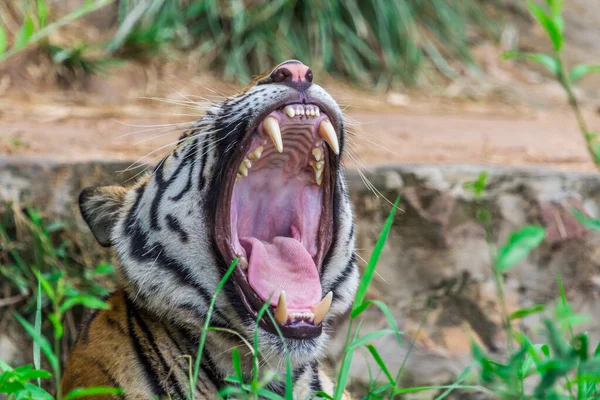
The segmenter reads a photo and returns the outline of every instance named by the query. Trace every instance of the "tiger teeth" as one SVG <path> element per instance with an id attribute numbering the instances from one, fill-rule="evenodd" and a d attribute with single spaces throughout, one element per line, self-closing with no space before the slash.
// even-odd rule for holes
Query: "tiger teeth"
<path id="1" fill-rule="evenodd" d="M 283 325 L 287 322 L 288 316 L 288 310 L 286 298 L 285 291 L 281 291 L 280 294 L 277 306 L 274 313 L 274 317 L 278 323 Z"/>
<path id="2" fill-rule="evenodd" d="M 308 117 L 313 118 L 320 116 L 320 110 L 318 106 L 313 105 L 299 104 L 289 105 L 284 108 L 284 113 L 291 119 L 304 116 Z"/>
<path id="3" fill-rule="evenodd" d="M 333 152 L 337 155 L 339 155 L 339 145 L 336 133 L 334 128 L 329 120 L 325 119 L 320 124 L 318 130 L 321 137 L 324 141 L 328 143 Z"/>
<path id="4" fill-rule="evenodd" d="M 276 118 L 269 116 L 264 119 L 263 124 L 264 131 L 269 135 L 275 147 L 279 153 L 283 153 L 283 146 L 281 133 L 280 129 L 279 124 Z"/>
<path id="5" fill-rule="evenodd" d="M 289 118 L 295 118 L 293 117 L 297 114 L 292 106 L 286 106 L 284 110 L 286 114 L 287 114 Z"/>
<path id="6" fill-rule="evenodd" d="M 247 177 L 248 175 L 248 170 L 251 165 L 250 161 L 246 159 L 244 159 L 242 163 L 240 165 L 238 171 L 238 175 L 240 175 L 244 177 Z M 247 164 L 246 162 L 247 160 Z"/>
<path id="7" fill-rule="evenodd" d="M 311 310 L 314 314 L 314 324 L 317 325 L 323 320 L 329 311 L 332 302 L 333 294 L 331 290 L 319 303 L 311 307 Z"/>
<path id="8" fill-rule="evenodd" d="M 264 149 L 262 145 L 260 145 L 252 152 L 248 154 L 247 158 L 250 160 L 256 160 L 260 158 Z"/>
<path id="9" fill-rule="evenodd" d="M 289 314 L 290 319 L 294 320 L 295 319 L 307 319 L 311 320 L 314 318 L 314 314 L 312 313 L 307 312 L 305 313 L 293 313 Z"/>
<path id="10" fill-rule="evenodd" d="M 315 173 L 315 177 L 314 181 L 319 185 L 321 185 L 323 178 L 323 173 L 324 161 L 310 161 L 309 163 L 310 165 L 313 169 Z"/>
<path id="11" fill-rule="evenodd" d="M 314 148 L 312 151 L 312 153 L 316 161 L 320 161 L 322 157 L 322 152 L 320 148 Z"/>
<path id="12" fill-rule="evenodd" d="M 238 262 L 240 266 L 241 266 L 243 270 L 247 270 L 248 268 L 248 262 L 246 258 L 240 254 L 238 252 L 237 256 L 239 260 Z"/>

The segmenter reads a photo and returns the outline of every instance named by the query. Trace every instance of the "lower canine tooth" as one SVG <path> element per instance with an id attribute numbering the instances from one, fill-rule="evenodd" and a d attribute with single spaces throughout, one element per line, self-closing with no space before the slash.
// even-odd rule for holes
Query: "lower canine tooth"
<path id="1" fill-rule="evenodd" d="M 244 271 L 248 269 L 248 262 L 246 258 L 242 256 L 239 256 L 239 263 Z"/>
<path id="2" fill-rule="evenodd" d="M 296 113 L 293 107 L 289 106 L 286 106 L 284 110 L 286 114 L 287 114 L 289 118 L 293 118 L 296 114 Z"/>
<path id="3" fill-rule="evenodd" d="M 339 155 L 339 145 L 337 136 L 333 127 L 329 120 L 325 119 L 320 123 L 318 131 L 321 138 L 328 143 L 333 152 L 337 155 Z"/>
<path id="4" fill-rule="evenodd" d="M 288 318 L 288 310 L 286 298 L 285 293 L 285 291 L 281 291 L 280 294 L 278 302 L 274 315 L 275 320 L 280 324 L 282 324 L 282 325 L 286 323 Z"/>
<path id="5" fill-rule="evenodd" d="M 270 137 L 275 147 L 279 153 L 283 153 L 283 146 L 281 133 L 280 129 L 279 124 L 276 118 L 270 116 L 265 118 L 263 122 L 263 127 L 265 131 Z"/>
<path id="6" fill-rule="evenodd" d="M 327 314 L 330 308 L 332 302 L 333 294 L 331 291 L 316 305 L 311 307 L 311 310 L 314 314 L 314 324 L 317 325 L 322 321 Z"/>

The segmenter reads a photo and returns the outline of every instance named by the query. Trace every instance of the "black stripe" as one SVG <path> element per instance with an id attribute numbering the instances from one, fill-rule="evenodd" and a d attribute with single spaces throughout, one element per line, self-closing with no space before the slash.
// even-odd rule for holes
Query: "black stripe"
<path id="1" fill-rule="evenodd" d="M 154 181 L 157 187 L 156 192 L 152 201 L 150 211 L 150 225 L 153 230 L 160 230 L 160 226 L 158 220 L 158 212 L 163 196 L 169 187 L 180 175 L 184 167 L 193 163 L 197 149 L 197 143 L 198 139 L 194 139 L 190 144 L 183 158 L 169 179 L 165 181 L 163 168 L 166 163 L 166 158 L 160 162 L 161 166 L 157 167 L 154 174 Z"/>
<path id="2" fill-rule="evenodd" d="M 110 373 L 101 363 L 94 359 L 89 359 L 88 357 L 88 361 L 99 369 L 105 376 L 109 382 L 110 387 L 114 388 L 123 389 L 118 382 Z M 118 396 L 120 399 L 124 399 L 125 397 L 122 393 Z"/>
<path id="3" fill-rule="evenodd" d="M 201 152 L 202 152 L 201 157 L 199 171 L 198 191 L 202 191 L 203 190 L 206 183 L 206 179 L 204 175 L 204 171 L 206 164 L 208 149 L 208 138 L 204 138 L 202 145 Z"/>
<path id="4" fill-rule="evenodd" d="M 208 378 L 214 385 L 218 391 L 224 386 L 224 382 L 223 378 L 221 374 L 218 370 L 211 357 L 208 351 L 205 346 L 202 356 L 201 368 Z"/>
<path id="5" fill-rule="evenodd" d="M 170 200 L 177 202 L 178 201 L 191 189 L 192 185 L 193 166 L 192 163 L 189 167 L 188 175 L 188 179 L 184 188 L 177 195 L 170 197 Z"/>
<path id="6" fill-rule="evenodd" d="M 353 253 L 349 261 L 344 269 L 336 278 L 329 288 L 329 289 L 335 293 L 339 286 L 343 284 L 350 276 L 356 267 L 356 255 Z M 339 297 L 334 295 L 334 302 L 341 300 Z"/>
<path id="7" fill-rule="evenodd" d="M 126 332 L 124 328 L 120 325 L 119 321 L 114 320 L 112 317 L 108 317 L 108 315 L 106 319 L 108 325 L 112 328 L 117 330 L 119 333 L 120 334 L 124 336 L 126 335 Z"/>
<path id="8" fill-rule="evenodd" d="M 172 366 L 169 365 L 164 358 L 160 350 L 152 333 L 146 324 L 143 318 L 137 313 L 135 313 L 134 317 L 138 326 L 146 337 L 147 342 L 150 343 L 153 351 L 156 355 L 162 366 L 163 370 L 163 374 L 166 376 L 171 369 Z M 176 378 L 176 374 L 172 373 L 169 378 L 171 384 L 169 388 L 169 394 L 173 388 L 177 391 L 178 398 L 185 399 L 185 391 L 181 388 L 180 383 Z M 168 381 L 163 383 L 168 384 Z"/>
<path id="9" fill-rule="evenodd" d="M 323 390 L 321 382 L 319 377 L 318 370 L 318 365 L 316 362 L 311 365 L 312 369 L 312 374 L 310 384 L 310 388 L 312 392 L 318 392 Z"/>
<path id="10" fill-rule="evenodd" d="M 187 243 L 188 241 L 188 235 L 183 228 L 179 222 L 175 217 L 168 213 L 165 217 L 167 224 L 168 229 L 178 234 L 180 239 L 183 243 Z"/>
<path id="11" fill-rule="evenodd" d="M 101 310 L 97 309 L 92 311 L 84 321 L 82 325 L 80 333 L 79 338 L 84 344 L 88 344 L 89 338 L 89 333 L 90 327 L 92 323 L 98 315 L 100 311 Z"/>
<path id="12" fill-rule="evenodd" d="M 135 332 L 134 323 L 134 315 L 135 311 L 131 302 L 127 296 L 126 298 L 127 319 L 128 325 L 128 331 L 131 344 L 135 351 L 138 361 L 144 369 L 146 379 L 150 384 L 153 394 L 160 398 L 161 398 L 167 394 L 160 384 L 160 380 L 153 367 L 152 364 L 141 345 L 137 335 Z"/>

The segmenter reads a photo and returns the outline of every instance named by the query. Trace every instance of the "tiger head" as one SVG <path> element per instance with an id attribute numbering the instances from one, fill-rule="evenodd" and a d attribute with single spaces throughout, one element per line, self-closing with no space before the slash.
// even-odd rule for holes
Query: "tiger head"
<path id="1" fill-rule="evenodd" d="M 130 187 L 103 186 L 84 189 L 80 197 L 81 213 L 101 245 L 114 247 L 119 271 L 129 297 L 139 306 L 164 319 L 198 332 L 204 321 L 210 302 L 219 282 L 234 259 L 240 260 L 217 298 L 209 325 L 231 329 L 248 338 L 253 334 L 259 309 L 267 302 L 295 364 L 315 360 L 327 341 L 327 327 L 351 305 L 357 284 L 358 275 L 354 253 L 354 232 L 352 211 L 340 163 L 345 141 L 342 112 L 331 96 L 313 81 L 313 72 L 300 62 L 291 60 L 256 78 L 244 91 L 210 108 L 181 139 L 177 148 L 161 161 L 150 174 Z M 259 346 L 264 357 L 279 357 L 283 352 L 283 343 L 271 319 L 266 314 L 259 322 Z"/>

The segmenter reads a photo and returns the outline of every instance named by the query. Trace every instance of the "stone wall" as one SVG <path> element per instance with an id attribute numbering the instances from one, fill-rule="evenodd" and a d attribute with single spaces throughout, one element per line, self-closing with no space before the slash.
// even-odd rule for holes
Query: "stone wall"
<path id="1" fill-rule="evenodd" d="M 470 339 L 476 340 L 489 352 L 502 352 L 506 345 L 499 316 L 499 305 L 491 272 L 490 254 L 485 231 L 476 219 L 476 212 L 484 206 L 492 213 L 494 242 L 502 243 L 512 231 L 528 223 L 544 225 L 549 233 L 543 245 L 506 275 L 506 299 L 509 310 L 541 303 L 552 306 L 558 295 L 556 272 L 560 273 L 569 299 L 576 309 L 591 315 L 600 315 L 600 234 L 583 230 L 569 211 L 575 207 L 594 217 L 599 216 L 600 192 L 600 177 L 594 174 L 570 173 L 530 169 L 506 169 L 464 166 L 390 166 L 365 174 L 380 193 L 377 197 L 367 189 L 356 170 L 348 171 L 348 177 L 357 220 L 357 246 L 362 260 L 368 258 L 395 198 L 401 196 L 401 210 L 397 214 L 369 294 L 370 298 L 380 299 L 389 305 L 408 341 L 415 339 L 415 345 L 408 359 L 405 377 L 412 384 L 430 384 L 451 381 L 470 361 Z M 124 182 L 136 172 L 115 173 L 128 167 L 129 163 L 95 162 L 64 164 L 36 159 L 0 158 L 0 198 L 16 200 L 23 204 L 31 204 L 67 221 L 73 231 L 79 231 L 89 245 L 97 249 L 77 211 L 76 198 L 81 188 L 92 184 Z M 401 365 L 408 345 L 398 346 L 391 337 L 382 339 L 376 344 L 393 372 Z M 466 181 L 474 180 L 484 170 L 489 172 L 489 187 L 480 202 L 462 187 Z M 386 327 L 385 320 L 377 309 L 364 313 L 363 333 Z M 329 352 L 330 361 L 339 360 L 346 327 L 345 323 L 341 323 Z M 368 357 L 357 355 L 354 361 L 354 376 L 359 380 L 368 377 L 367 367 Z M 526 317 L 518 326 L 536 338 L 541 316 Z M 592 344 L 600 339 L 600 326 L 597 319 L 580 328 L 589 331 Z M 6 339 L 0 338 L 0 359 L 8 354 Z"/>

